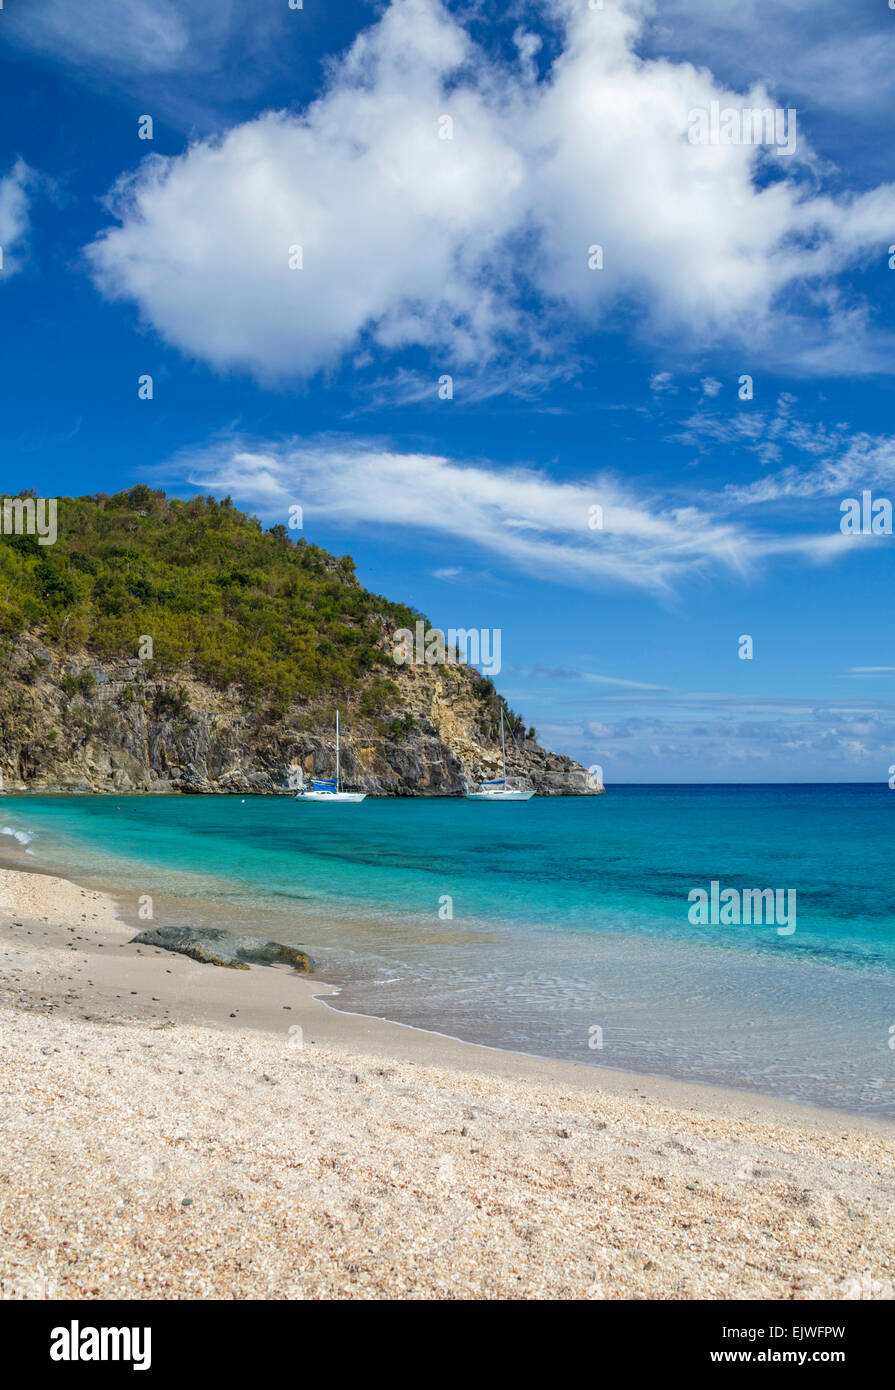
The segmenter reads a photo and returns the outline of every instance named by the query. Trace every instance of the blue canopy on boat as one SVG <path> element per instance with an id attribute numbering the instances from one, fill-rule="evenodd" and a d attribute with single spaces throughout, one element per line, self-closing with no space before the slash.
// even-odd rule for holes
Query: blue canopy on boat
<path id="1" fill-rule="evenodd" d="M 312 779 L 312 786 L 315 791 L 337 791 L 337 786 L 336 779 Z"/>
<path id="2" fill-rule="evenodd" d="M 502 779 L 496 779 L 489 781 L 482 781 L 479 785 L 486 786 L 494 786 L 505 785 L 505 779 L 501 778 Z"/>

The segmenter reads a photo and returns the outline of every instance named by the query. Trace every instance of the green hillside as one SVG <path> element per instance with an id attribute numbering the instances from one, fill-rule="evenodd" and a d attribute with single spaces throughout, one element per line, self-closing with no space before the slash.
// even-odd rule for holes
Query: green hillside
<path id="1" fill-rule="evenodd" d="M 337 559 L 302 538 L 294 545 L 284 525 L 264 530 L 260 522 L 236 509 L 229 501 L 200 496 L 184 502 L 142 485 L 116 495 L 59 499 L 57 543 L 43 546 L 31 535 L 0 535 L 0 638 L 6 646 L 26 629 L 38 630 L 43 640 L 64 653 L 86 648 L 102 659 L 135 658 L 143 634 L 153 638 L 155 669 L 161 674 L 189 669 L 197 677 L 220 689 L 236 683 L 248 700 L 262 695 L 284 710 L 293 699 L 310 699 L 327 690 L 354 687 L 382 655 L 375 642 L 382 637 L 382 618 L 391 618 L 400 626 L 413 624 L 416 612 L 365 591 L 357 582 L 351 557 Z"/>

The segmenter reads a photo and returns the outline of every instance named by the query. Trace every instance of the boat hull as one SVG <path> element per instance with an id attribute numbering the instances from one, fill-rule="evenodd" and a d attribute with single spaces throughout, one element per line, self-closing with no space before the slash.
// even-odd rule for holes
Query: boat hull
<path id="1" fill-rule="evenodd" d="M 332 803 L 358 803 L 364 801 L 366 793 L 332 792 L 311 792 L 298 793 L 294 799 L 297 802 Z"/>
<path id="2" fill-rule="evenodd" d="M 523 790 L 517 791 L 510 790 L 497 792 L 466 792 L 464 798 L 475 801 L 493 802 L 512 801 L 527 801 L 534 796 L 536 792 Z"/>

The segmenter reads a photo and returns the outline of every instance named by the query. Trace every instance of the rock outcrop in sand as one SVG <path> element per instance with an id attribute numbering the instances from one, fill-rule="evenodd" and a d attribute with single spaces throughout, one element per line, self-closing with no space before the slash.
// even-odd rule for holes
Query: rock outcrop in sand
<path id="1" fill-rule="evenodd" d="M 309 974 L 313 969 L 313 962 L 307 954 L 297 948 L 259 937 L 235 933 L 217 928 L 204 928 L 165 926 L 138 933 L 133 939 L 133 944 L 152 946 L 185 955 L 201 963 L 246 970 L 251 964 L 270 965 L 288 965 L 300 973 Z"/>

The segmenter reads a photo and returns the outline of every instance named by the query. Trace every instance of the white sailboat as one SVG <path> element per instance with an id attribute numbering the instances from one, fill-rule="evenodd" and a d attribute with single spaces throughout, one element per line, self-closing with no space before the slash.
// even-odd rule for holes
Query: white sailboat
<path id="1" fill-rule="evenodd" d="M 526 801 L 535 795 L 534 790 L 515 790 L 507 787 L 506 778 L 506 764 L 503 705 L 500 711 L 501 733 L 501 744 L 502 778 L 491 781 L 479 782 L 480 790 L 476 792 L 465 791 L 466 799 L 477 801 Z"/>
<path id="2" fill-rule="evenodd" d="M 335 779 L 312 779 L 310 789 L 303 788 L 296 794 L 295 801 L 300 802 L 331 803 L 358 803 L 364 800 L 366 794 L 340 791 L 340 736 L 339 713 L 337 708 L 336 713 L 336 744 Z"/>

